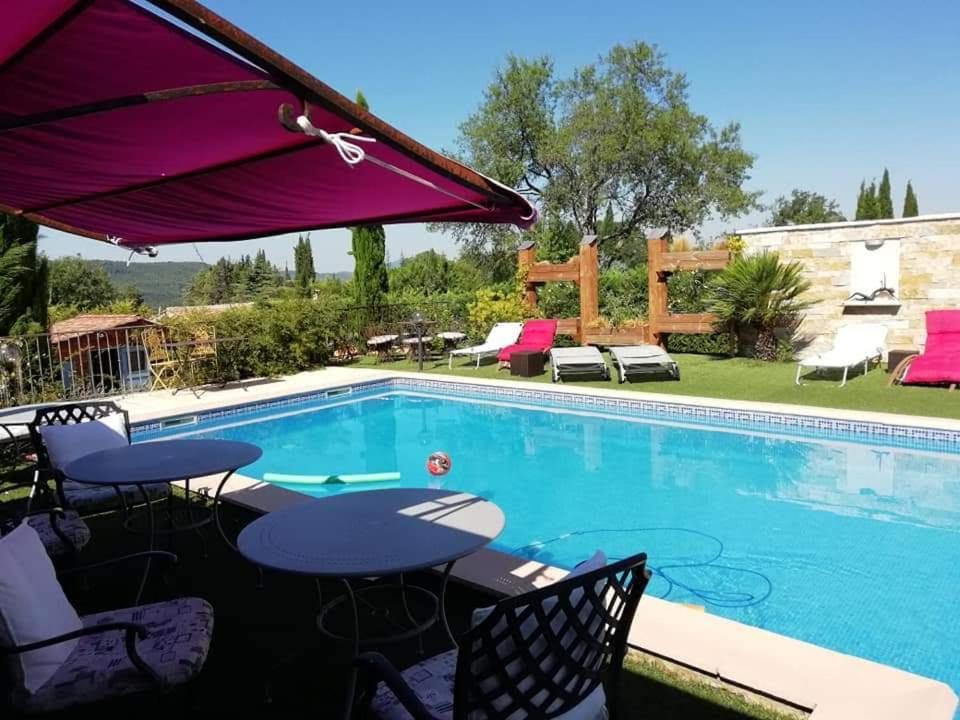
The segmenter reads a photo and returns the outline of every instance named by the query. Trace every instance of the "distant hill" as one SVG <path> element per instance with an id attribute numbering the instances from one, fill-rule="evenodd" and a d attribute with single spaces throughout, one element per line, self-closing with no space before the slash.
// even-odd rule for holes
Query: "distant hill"
<path id="1" fill-rule="evenodd" d="M 195 261 L 148 261 L 142 260 L 133 262 L 128 265 L 124 261 L 88 260 L 86 262 L 102 265 L 116 286 L 132 285 L 138 288 L 146 304 L 153 307 L 165 307 L 171 305 L 183 305 L 183 292 L 189 285 L 196 274 L 207 266 L 203 263 Z"/>

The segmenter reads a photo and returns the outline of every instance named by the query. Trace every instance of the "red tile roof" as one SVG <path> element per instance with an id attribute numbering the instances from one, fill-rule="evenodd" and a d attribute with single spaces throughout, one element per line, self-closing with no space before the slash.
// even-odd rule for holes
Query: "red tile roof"
<path id="1" fill-rule="evenodd" d="M 59 342 L 100 331 L 156 324 L 141 316 L 133 314 L 87 314 L 54 323 L 50 328 L 51 341 Z"/>

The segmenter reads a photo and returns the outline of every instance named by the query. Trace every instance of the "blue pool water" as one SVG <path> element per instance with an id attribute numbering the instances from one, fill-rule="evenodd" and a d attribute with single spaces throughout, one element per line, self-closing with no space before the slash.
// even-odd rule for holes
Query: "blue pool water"
<path id="1" fill-rule="evenodd" d="M 243 474 L 339 474 L 401 472 L 400 485 L 446 487 L 482 495 L 503 507 L 508 523 L 495 548 L 568 568 L 600 547 L 612 558 L 646 550 L 656 574 L 648 592 L 661 597 L 706 606 L 708 612 L 940 679 L 960 690 L 960 625 L 955 618 L 960 560 L 960 455 L 849 442 L 616 417 L 406 392 L 379 392 L 357 394 L 337 404 L 295 406 L 224 418 L 186 430 L 190 435 L 242 440 L 260 445 L 264 456 Z M 447 477 L 431 478 L 425 470 L 426 457 L 437 449 L 449 453 L 454 467 Z M 363 491 L 363 487 L 326 486 L 309 492 L 319 497 L 339 492 Z M 144 439 L 185 434 L 180 430 L 141 435 Z"/>

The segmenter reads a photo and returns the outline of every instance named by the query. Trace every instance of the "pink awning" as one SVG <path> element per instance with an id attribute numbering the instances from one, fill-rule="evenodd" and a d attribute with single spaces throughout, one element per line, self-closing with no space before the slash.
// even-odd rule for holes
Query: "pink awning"
<path id="1" fill-rule="evenodd" d="M 131 247 L 180 242 L 243 239 L 296 231 L 366 224 L 436 221 L 509 223 L 528 228 L 537 215 L 523 196 L 423 146 L 367 112 L 253 38 L 191 0 L 149 0 L 154 5 L 223 46 L 212 43 L 127 0 L 32 0 L 8 4 L 0 28 L 0 211 L 24 213 L 41 224 Z"/>

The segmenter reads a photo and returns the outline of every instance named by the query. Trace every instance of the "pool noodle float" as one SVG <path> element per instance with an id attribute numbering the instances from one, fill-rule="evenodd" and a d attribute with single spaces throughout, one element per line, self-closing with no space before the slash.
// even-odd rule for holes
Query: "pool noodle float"
<path id="1" fill-rule="evenodd" d="M 382 473 L 348 474 L 334 475 L 305 475 L 293 474 L 265 473 L 263 477 L 264 481 L 297 484 L 332 485 L 400 481 L 400 472 L 384 472 Z"/>

